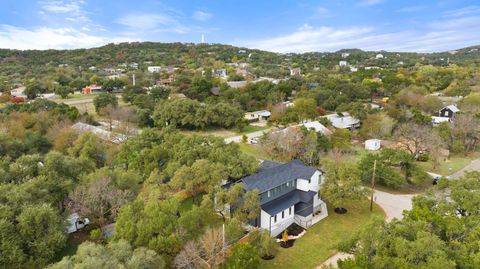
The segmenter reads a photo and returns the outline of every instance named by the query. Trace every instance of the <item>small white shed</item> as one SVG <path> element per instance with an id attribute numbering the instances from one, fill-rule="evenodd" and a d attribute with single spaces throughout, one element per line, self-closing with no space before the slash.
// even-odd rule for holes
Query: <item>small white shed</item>
<path id="1" fill-rule="evenodd" d="M 373 150 L 371 151 L 379 150 L 381 146 L 381 140 L 377 139 L 370 139 L 365 141 L 365 149 L 368 150 Z"/>

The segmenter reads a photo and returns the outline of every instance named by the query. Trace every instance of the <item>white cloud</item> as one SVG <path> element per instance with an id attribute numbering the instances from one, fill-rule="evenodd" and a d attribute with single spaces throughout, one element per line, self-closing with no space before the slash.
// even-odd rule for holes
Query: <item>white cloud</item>
<path id="1" fill-rule="evenodd" d="M 44 1 L 40 2 L 42 11 L 46 13 L 80 13 L 82 9 L 82 6 L 86 3 L 83 1 L 69 1 L 65 2 L 65 1 L 54 0 L 50 0 L 48 1 Z"/>
<path id="2" fill-rule="evenodd" d="M 425 29 L 418 29 L 394 32 L 386 32 L 376 28 L 367 26 L 361 27 L 356 26 L 343 28 L 327 27 L 326 26 L 316 27 L 306 24 L 291 33 L 275 37 L 268 38 L 243 42 L 239 44 L 244 46 L 284 53 L 289 52 L 334 51 L 347 48 L 357 48 L 368 50 L 408 51 L 421 52 L 444 51 L 461 47 L 474 45 L 480 43 L 480 17 L 472 17 L 460 18 L 448 20 L 435 21 L 425 25 Z"/>
<path id="3" fill-rule="evenodd" d="M 88 18 L 89 13 L 85 11 L 86 2 L 83 0 L 71 0 L 67 1 L 59 0 L 48 0 L 39 2 L 40 8 L 39 12 L 42 16 L 44 20 L 54 23 L 58 25 L 62 25 L 65 21 L 69 23 L 76 23 L 83 24 L 92 22 L 89 17 Z"/>
<path id="4" fill-rule="evenodd" d="M 111 42 L 123 42 L 134 41 L 136 40 L 125 37 L 114 38 L 106 36 L 96 36 L 83 31 L 77 30 L 73 28 L 58 28 L 40 27 L 32 29 L 21 28 L 9 25 L 0 25 L 0 48 L 31 49 L 61 49 L 84 48 L 96 47 Z"/>
<path id="5" fill-rule="evenodd" d="M 91 47 L 100 45 L 107 42 L 104 38 L 84 33 L 71 28 L 55 28 L 41 27 L 33 29 L 28 29 L 16 27 L 8 25 L 0 25 L 0 47 L 3 48 L 30 49 L 55 49 L 79 47 Z"/>
<path id="6" fill-rule="evenodd" d="M 116 22 L 122 25 L 133 29 L 144 30 L 152 30 L 158 28 L 159 26 L 166 25 L 177 24 L 177 20 L 169 15 L 163 14 L 129 14 L 125 16 L 120 18 Z"/>
<path id="7" fill-rule="evenodd" d="M 183 17 L 177 14 L 164 12 L 166 13 L 160 13 L 144 14 L 138 13 L 132 14 L 128 14 L 116 20 L 117 23 L 126 27 L 126 31 L 124 33 L 131 36 L 148 36 L 152 33 L 173 33 L 178 34 L 201 33 L 199 32 L 205 33 L 209 31 L 200 27 L 187 25 L 182 22 Z"/>
<path id="8" fill-rule="evenodd" d="M 420 6 L 412 6 L 404 7 L 398 10 L 398 12 L 402 12 L 406 13 L 415 12 L 422 10 L 426 7 L 422 6 L 418 5 Z"/>
<path id="9" fill-rule="evenodd" d="M 198 10 L 193 13 L 193 17 L 195 20 L 202 21 L 206 21 L 212 18 L 213 15 L 210 13 Z"/>
<path id="10" fill-rule="evenodd" d="M 448 11 L 444 13 L 447 17 L 459 17 L 467 15 L 476 14 L 480 14 L 480 7 L 478 6 L 470 6 L 466 7 Z"/>
<path id="11" fill-rule="evenodd" d="M 361 1 L 360 1 L 359 5 L 362 6 L 371 6 L 379 4 L 385 1 L 383 0 L 363 0 Z"/>

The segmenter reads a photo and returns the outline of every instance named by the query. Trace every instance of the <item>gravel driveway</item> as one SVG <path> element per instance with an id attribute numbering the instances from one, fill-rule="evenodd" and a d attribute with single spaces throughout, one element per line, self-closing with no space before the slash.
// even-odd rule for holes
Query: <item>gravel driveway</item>
<path id="1" fill-rule="evenodd" d="M 473 171 L 480 171 L 480 159 L 478 159 L 471 161 L 470 164 L 469 164 L 460 170 L 447 177 L 449 179 L 457 179 L 463 176 L 466 172 Z"/>

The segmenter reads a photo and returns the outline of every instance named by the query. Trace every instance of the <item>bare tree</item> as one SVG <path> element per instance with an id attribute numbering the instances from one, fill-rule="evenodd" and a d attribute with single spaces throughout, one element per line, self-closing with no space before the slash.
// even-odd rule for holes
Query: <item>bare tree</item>
<path id="1" fill-rule="evenodd" d="M 426 145 L 429 138 L 431 128 L 423 125 L 409 124 L 400 124 L 395 132 L 395 137 L 396 141 L 402 145 L 407 151 L 409 151 L 412 156 L 416 156 Z"/>
<path id="2" fill-rule="evenodd" d="M 221 230 L 217 229 L 208 229 L 197 241 L 188 241 L 184 248 L 176 257 L 174 261 L 176 268 L 185 269 L 215 268 L 220 266 L 224 260 L 223 237 Z"/>
<path id="3" fill-rule="evenodd" d="M 464 147 L 465 152 L 472 152 L 476 150 L 480 141 L 480 120 L 471 115 L 463 114 L 459 114 L 455 119 L 452 125 L 452 132 L 455 138 L 459 140 Z"/>
<path id="4" fill-rule="evenodd" d="M 304 135 L 302 131 L 298 128 L 287 128 L 285 130 L 268 134 L 268 136 L 262 141 L 262 146 L 267 153 L 281 160 L 290 160 L 296 157 L 300 154 L 302 144 L 304 139 Z"/>
<path id="5" fill-rule="evenodd" d="M 98 219 L 101 224 L 105 223 L 105 218 L 110 217 L 115 217 L 120 207 L 135 197 L 132 192 L 128 190 L 121 190 L 113 184 L 111 179 L 108 177 L 103 177 L 93 182 L 83 185 L 78 186 L 74 191 L 70 193 L 68 207 L 72 210 L 79 213 L 83 216 L 89 216 Z"/>
<path id="6" fill-rule="evenodd" d="M 121 133 L 128 137 L 134 135 L 139 131 L 136 127 L 138 120 L 137 116 L 136 115 L 133 110 L 134 109 L 128 108 L 119 107 L 115 109 L 114 113 L 113 118 L 117 125 L 117 129 L 116 130 Z"/>
<path id="7" fill-rule="evenodd" d="M 432 128 L 424 125 L 408 124 L 401 124 L 397 129 L 395 133 L 395 138 L 413 157 L 417 157 L 421 150 L 427 150 L 433 162 L 434 169 L 439 164 L 439 160 L 442 156 L 442 140 L 436 132 L 433 132 Z"/>

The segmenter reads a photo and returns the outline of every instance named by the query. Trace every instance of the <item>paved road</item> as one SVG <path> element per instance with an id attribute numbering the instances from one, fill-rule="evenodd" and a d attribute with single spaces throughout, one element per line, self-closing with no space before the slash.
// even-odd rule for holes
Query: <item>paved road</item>
<path id="1" fill-rule="evenodd" d="M 404 210 L 412 210 L 412 198 L 416 195 L 405 195 L 393 194 L 376 190 L 374 196 L 374 201 L 385 211 L 386 215 L 386 221 L 389 222 L 395 218 L 400 219 L 404 218 L 402 214 Z"/>
<path id="2" fill-rule="evenodd" d="M 88 99 L 69 100 L 65 100 L 67 101 L 60 100 L 59 102 L 64 103 L 68 105 L 74 105 L 88 103 L 92 103 L 94 99 L 92 98 L 90 98 Z"/>
<path id="3" fill-rule="evenodd" d="M 449 179 L 457 179 L 463 176 L 466 172 L 473 171 L 480 171 L 480 159 L 478 159 L 471 161 L 470 164 L 469 164 L 460 170 L 447 177 Z"/>
<path id="4" fill-rule="evenodd" d="M 258 131 L 250 133 L 247 134 L 247 138 L 249 139 L 262 137 L 264 134 L 265 133 L 269 131 L 268 129 L 266 130 Z M 233 142 L 238 143 L 242 142 L 242 136 L 240 135 L 241 136 L 237 136 L 226 138 L 224 140 L 226 144 Z"/>

